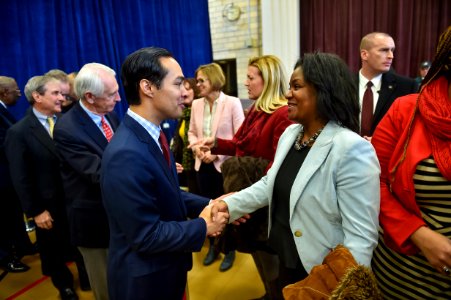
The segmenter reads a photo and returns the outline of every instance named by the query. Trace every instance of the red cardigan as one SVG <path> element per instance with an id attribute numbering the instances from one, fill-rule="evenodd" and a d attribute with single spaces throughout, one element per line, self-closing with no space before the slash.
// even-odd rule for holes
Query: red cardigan
<path id="1" fill-rule="evenodd" d="M 271 114 L 266 113 L 261 111 L 257 111 L 252 107 L 241 126 L 232 139 L 228 140 L 217 138 L 217 146 L 212 149 L 212 153 L 234 156 L 249 156 L 266 159 L 271 161 L 269 168 L 273 161 L 279 138 L 286 128 L 293 123 L 288 118 L 288 106 L 281 107 Z"/>
<path id="2" fill-rule="evenodd" d="M 410 140 L 407 149 L 405 160 L 399 165 L 395 174 L 390 176 L 390 172 L 403 153 L 404 143 L 398 143 L 399 140 L 405 140 L 409 122 L 413 112 L 418 94 L 411 94 L 397 99 L 377 127 L 372 138 L 372 143 L 377 153 L 381 168 L 381 197 L 380 224 L 384 231 L 384 238 L 388 246 L 398 252 L 408 255 L 416 254 L 419 250 L 409 238 L 419 227 L 426 226 L 416 201 L 413 177 L 418 163 L 432 155 L 431 146 L 427 138 L 421 114 L 417 111 L 412 127 Z"/>

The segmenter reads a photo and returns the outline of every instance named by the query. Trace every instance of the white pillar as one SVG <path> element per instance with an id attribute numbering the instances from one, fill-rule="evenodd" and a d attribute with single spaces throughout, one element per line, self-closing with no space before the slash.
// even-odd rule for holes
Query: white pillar
<path id="1" fill-rule="evenodd" d="M 262 54 L 272 54 L 278 56 L 284 64 L 287 71 L 288 79 L 292 72 L 295 63 L 300 56 L 300 13 L 299 0 L 261 0 L 262 20 Z"/>

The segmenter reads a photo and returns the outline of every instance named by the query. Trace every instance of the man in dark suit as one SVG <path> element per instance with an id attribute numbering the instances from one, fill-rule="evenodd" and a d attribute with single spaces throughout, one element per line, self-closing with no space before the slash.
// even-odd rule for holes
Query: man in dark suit
<path id="1" fill-rule="evenodd" d="M 186 91 L 183 86 L 183 73 L 178 63 L 167 50 L 159 48 L 143 48 L 129 55 L 122 66 L 122 80 L 129 108 L 122 122 L 104 153 L 102 161 L 101 180 L 101 188 L 110 226 L 110 242 L 108 266 L 109 295 L 111 300 L 142 299 L 182 299 L 186 284 L 187 272 L 192 266 L 192 251 L 200 251 L 207 235 L 215 235 L 223 229 L 227 221 L 228 215 L 224 214 L 212 220 L 210 213 L 209 199 L 185 192 L 180 190 L 174 160 L 169 151 L 166 138 L 161 133 L 160 123 L 166 119 L 175 119 L 181 116 L 183 96 Z"/>
<path id="2" fill-rule="evenodd" d="M 73 254 L 74 249 L 70 244 L 62 181 L 59 168 L 60 162 L 52 139 L 53 125 L 55 121 L 55 115 L 61 111 L 61 104 L 63 97 L 60 87 L 60 81 L 50 76 L 35 76 L 30 79 L 25 87 L 25 94 L 32 107 L 31 111 L 20 121 L 13 125 L 7 132 L 5 143 L 5 151 L 10 167 L 11 178 L 22 205 L 24 211 L 28 217 L 32 217 L 36 224 L 36 237 L 38 242 L 43 274 L 51 277 L 52 282 L 59 291 L 62 299 L 79 299 L 73 288 L 73 277 L 66 264 Z"/>
<path id="3" fill-rule="evenodd" d="M 19 200 L 12 184 L 9 172 L 8 164 L 4 150 L 4 142 L 7 130 L 17 121 L 13 115 L 9 112 L 7 108 L 16 104 L 21 94 L 20 90 L 14 78 L 4 76 L 0 76 L 0 179 L 0 193 L 1 197 L 0 204 L 0 211 L 2 214 L 0 218 L 0 247 L 8 254 L 4 257 L 0 257 L 0 266 L 11 272 L 22 272 L 26 271 L 30 268 L 19 260 L 25 254 L 30 254 L 33 250 L 33 246 L 26 232 L 23 213 Z"/>
<path id="4" fill-rule="evenodd" d="M 79 72 L 74 82 L 75 90 L 81 100 L 75 104 L 73 108 L 61 117 L 55 127 L 54 138 L 57 149 L 62 159 L 62 167 L 61 172 L 67 201 L 71 240 L 78 248 L 82 254 L 96 300 L 108 300 L 107 273 L 107 260 L 109 237 L 109 230 L 107 217 L 102 201 L 100 186 L 100 168 L 103 152 L 108 143 L 108 137 L 102 126 L 110 126 L 111 133 L 116 130 L 119 122 L 117 117 L 113 110 L 115 105 L 120 99 L 118 92 L 118 84 L 115 77 L 115 71 L 104 65 L 95 63 L 85 64 Z"/>
<path id="5" fill-rule="evenodd" d="M 415 81 L 409 78 L 400 76 L 391 71 L 391 66 L 394 56 L 395 44 L 393 38 L 386 33 L 376 32 L 367 34 L 363 37 L 360 46 L 360 53 L 362 65 L 358 75 L 359 97 L 362 109 L 361 120 L 361 135 L 370 140 L 370 139 L 377 125 L 386 113 L 396 98 L 408 94 L 417 92 L 418 86 Z M 368 105 L 372 106 L 372 111 L 370 110 L 368 118 L 364 116 L 365 112 L 365 93 L 369 82 L 371 82 L 368 92 L 372 93 L 372 102 Z"/>

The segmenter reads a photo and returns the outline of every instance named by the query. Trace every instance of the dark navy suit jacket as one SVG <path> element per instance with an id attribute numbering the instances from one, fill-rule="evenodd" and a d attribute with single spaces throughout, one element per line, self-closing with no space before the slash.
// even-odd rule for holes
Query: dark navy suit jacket
<path id="1" fill-rule="evenodd" d="M 381 88 L 379 92 L 379 96 L 375 111 L 374 110 L 373 121 L 371 128 L 370 135 L 372 135 L 376 127 L 381 120 L 385 115 L 389 109 L 396 98 L 409 94 L 418 92 L 418 86 L 415 80 L 406 77 L 400 76 L 391 71 L 388 72 L 383 74 L 381 81 Z M 359 77 L 357 73 L 357 87 L 358 85 Z"/>
<path id="2" fill-rule="evenodd" d="M 171 167 L 169 168 L 159 147 L 146 130 L 127 114 L 102 156 L 101 187 L 110 226 L 110 241 L 108 275 L 110 299 L 181 299 L 185 288 L 187 271 L 192 267 L 192 251 L 200 251 L 206 236 L 206 222 L 197 216 L 208 203 L 209 199 L 185 192 L 180 191 L 173 157 L 171 153 Z"/>
<path id="3" fill-rule="evenodd" d="M 0 189 L 3 188 L 12 187 L 8 166 L 8 164 L 4 150 L 4 142 L 6 135 L 7 130 L 13 125 L 16 121 L 12 114 L 4 107 L 0 103 Z"/>
<path id="4" fill-rule="evenodd" d="M 109 243 L 109 231 L 108 222 L 102 200 L 100 185 L 100 169 L 103 152 L 108 142 L 101 130 L 77 102 L 75 106 L 62 116 L 56 124 L 53 135 L 57 150 L 62 160 L 61 171 L 65 192 L 72 243 L 77 246 L 92 248 L 107 248 Z M 105 115 L 114 132 L 120 123 L 115 113 Z"/>

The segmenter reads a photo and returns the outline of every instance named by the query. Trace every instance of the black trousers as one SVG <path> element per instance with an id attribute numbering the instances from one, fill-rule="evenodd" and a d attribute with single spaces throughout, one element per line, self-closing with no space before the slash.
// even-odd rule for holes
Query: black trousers
<path id="1" fill-rule="evenodd" d="M 198 172 L 197 173 L 197 178 L 199 186 L 199 191 L 202 196 L 214 199 L 224 194 L 223 185 L 223 178 L 221 173 L 216 170 L 213 163 L 206 164 L 202 163 Z"/>
<path id="2" fill-rule="evenodd" d="M 66 263 L 70 261 L 75 261 L 79 265 L 84 265 L 81 254 L 75 246 L 71 245 L 67 219 L 64 211 L 57 213 L 51 213 L 53 220 L 53 227 L 49 230 L 36 227 L 36 236 L 39 247 L 38 247 L 41 260 L 41 266 L 43 274 L 51 277 L 52 282 L 57 289 L 69 288 L 73 288 L 73 276 Z"/>
<path id="3" fill-rule="evenodd" d="M 30 252 L 33 247 L 25 228 L 24 215 L 18 198 L 12 186 L 0 188 L 0 211 L 2 215 L 0 218 L 0 248 L 7 252 L 7 256 L 15 255 L 20 258 L 25 254 Z"/>

